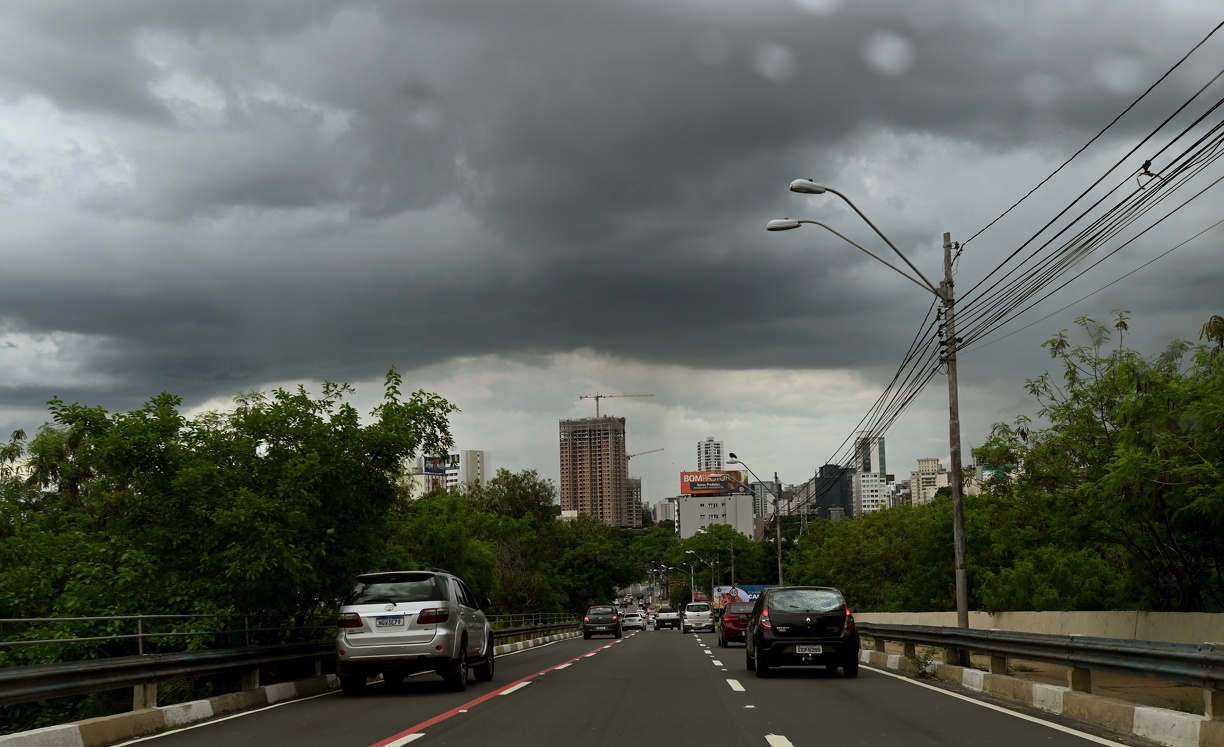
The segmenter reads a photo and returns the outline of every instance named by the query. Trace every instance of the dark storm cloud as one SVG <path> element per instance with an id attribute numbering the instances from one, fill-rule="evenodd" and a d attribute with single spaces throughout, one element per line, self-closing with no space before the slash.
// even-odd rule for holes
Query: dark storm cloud
<path id="1" fill-rule="evenodd" d="M 85 363 L 134 399 L 164 388 L 196 399 L 294 377 L 359 378 L 470 354 L 544 354 L 587 347 L 633 360 L 710 367 L 889 367 L 910 339 L 930 300 L 843 247 L 827 235 L 804 235 L 810 249 L 763 231 L 763 221 L 800 205 L 784 188 L 796 176 L 852 177 L 865 166 L 906 170 L 918 155 L 873 150 L 880 134 L 928 138 L 994 156 L 1029 152 L 1059 160 L 1084 142 L 1206 32 L 1210 2 L 1181 13 L 1140 3 L 822 3 L 834 13 L 805 11 L 816 3 L 507 1 L 457 2 L 84 2 L 31 0 L 10 6 L 1 21 L 0 96 L 10 103 L 43 98 L 124 154 L 124 177 L 92 187 L 74 201 L 10 207 L 9 220 L 29 223 L 28 261 L 4 276 L 0 314 L 35 332 L 68 331 L 103 341 Z M 932 269 L 939 265 L 931 217 L 905 215 L 905 199 L 890 204 L 865 181 L 856 185 L 897 244 Z M 1161 89 L 1106 140 L 1130 144 L 1186 94 L 1192 75 Z M 845 207 L 825 201 L 821 208 L 861 241 L 875 241 Z M 957 198 L 957 213 L 981 224 L 1007 206 Z M 949 173 L 973 170 L 963 155 L 939 167 Z M 77 215 L 81 230 L 63 229 L 51 214 Z M 1033 183 L 1027 175 L 1006 191 L 1017 197 Z"/>

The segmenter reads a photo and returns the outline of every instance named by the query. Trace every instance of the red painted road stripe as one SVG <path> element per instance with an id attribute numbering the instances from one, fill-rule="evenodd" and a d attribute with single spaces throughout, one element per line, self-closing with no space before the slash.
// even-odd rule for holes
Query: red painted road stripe
<path id="1" fill-rule="evenodd" d="M 501 694 L 511 688 L 552 671 L 564 664 L 572 664 L 592 653 L 602 650 L 606 644 L 602 644 L 590 652 L 559 663 L 539 672 L 524 677 L 503 687 L 429 719 L 373 744 L 369 747 L 385 747 L 399 739 L 426 729 Z M 622 639 L 617 639 L 612 643 L 619 643 Z"/>

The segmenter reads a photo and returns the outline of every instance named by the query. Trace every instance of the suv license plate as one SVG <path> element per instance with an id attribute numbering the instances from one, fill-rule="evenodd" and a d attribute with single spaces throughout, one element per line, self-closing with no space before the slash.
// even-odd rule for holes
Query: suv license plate
<path id="1" fill-rule="evenodd" d="M 383 627 L 404 626 L 404 618 L 401 616 L 389 616 L 385 617 L 376 617 L 376 627 Z"/>
<path id="2" fill-rule="evenodd" d="M 822 646 L 818 645 L 798 645 L 794 648 L 797 654 L 822 654 Z"/>

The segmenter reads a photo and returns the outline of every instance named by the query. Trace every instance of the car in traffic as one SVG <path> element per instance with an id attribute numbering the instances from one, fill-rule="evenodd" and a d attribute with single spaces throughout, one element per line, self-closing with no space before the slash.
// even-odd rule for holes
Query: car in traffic
<path id="1" fill-rule="evenodd" d="M 441 676 L 451 690 L 466 690 L 470 675 L 479 681 L 490 681 L 494 674 L 494 641 L 492 628 L 481 608 L 489 605 L 487 598 L 479 602 L 461 579 L 441 569 L 361 574 L 340 608 L 337 620 L 336 672 L 344 695 L 363 693 L 370 678 L 381 675 L 385 684 L 396 687 L 410 674 L 432 670 Z"/>
<path id="2" fill-rule="evenodd" d="M 746 668 L 761 678 L 768 677 L 774 668 L 784 666 L 822 666 L 831 673 L 840 667 L 846 678 L 857 677 L 859 669 L 859 638 L 853 616 L 841 591 L 832 587 L 794 586 L 764 589 L 754 607 L 745 632 L 746 654 Z"/>
<path id="3" fill-rule="evenodd" d="M 691 602 L 685 606 L 680 622 L 680 629 L 682 633 L 697 630 L 713 631 L 715 623 L 712 613 L 711 604 L 707 602 Z"/>
<path id="4" fill-rule="evenodd" d="M 726 648 L 731 641 L 744 641 L 748 622 L 750 618 L 755 605 L 750 602 L 737 602 L 726 605 L 718 623 L 718 646 Z"/>
<path id="5" fill-rule="evenodd" d="M 611 635 L 617 638 L 622 638 L 623 632 L 621 614 L 616 607 L 609 605 L 597 605 L 588 608 L 583 619 L 583 633 L 584 639 L 589 639 L 594 635 Z"/>
<path id="6" fill-rule="evenodd" d="M 622 614 L 622 625 L 623 629 L 631 629 L 644 630 L 646 627 L 646 619 L 644 615 L 636 611 L 629 611 Z"/>
<path id="7" fill-rule="evenodd" d="M 679 628 L 680 620 L 679 613 L 673 608 L 669 606 L 665 606 L 658 609 L 655 620 L 655 630 L 666 628 Z"/>

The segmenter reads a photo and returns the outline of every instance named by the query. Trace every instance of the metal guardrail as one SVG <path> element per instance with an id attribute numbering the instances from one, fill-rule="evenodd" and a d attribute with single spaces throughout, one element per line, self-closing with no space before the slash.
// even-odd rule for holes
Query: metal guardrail
<path id="1" fill-rule="evenodd" d="M 262 666 L 294 662 L 309 664 L 335 656 L 334 640 L 327 641 L 212 650 L 147 654 L 82 661 L 0 668 L 0 706 L 114 689 L 147 685 L 163 681 L 255 670 Z M 578 627 L 579 619 L 572 615 L 558 615 L 559 621 L 546 624 L 497 628 L 493 631 L 495 641 Z M 521 620 L 532 616 L 499 616 Z M 62 643 L 69 639 L 53 639 L 52 643 Z"/>
<path id="2" fill-rule="evenodd" d="M 891 625 L 860 622 L 857 626 L 860 634 L 879 640 L 952 649 L 962 649 L 994 657 L 1012 658 L 1067 666 L 1074 669 L 1109 672 L 1164 680 L 1224 691 L 1224 643 L 1191 644 L 1092 637 L 1073 635 L 1051 635 L 998 630 L 982 630 L 916 625 Z"/>
<path id="3" fill-rule="evenodd" d="M 0 641 L 0 649 L 39 645 L 66 644 L 86 642 L 136 641 L 137 653 L 143 655 L 146 641 L 194 637 L 210 637 L 214 639 L 237 637 L 245 647 L 253 644 L 252 637 L 257 638 L 266 633 L 315 637 L 318 631 L 332 629 L 335 625 L 291 626 L 252 626 L 252 621 L 260 618 L 249 616 L 189 614 L 155 614 L 81 617 L 31 618 L 0 618 L 0 630 L 17 625 L 38 625 L 54 627 L 57 631 L 66 631 L 69 635 L 32 639 L 18 638 Z M 133 626 L 134 632 L 93 635 L 80 635 L 73 631 L 100 625 L 104 627 L 115 623 Z M 177 623 L 184 621 L 197 621 L 196 628 L 205 628 L 209 622 L 216 623 L 209 629 L 177 630 L 158 630 L 157 623 Z"/>

